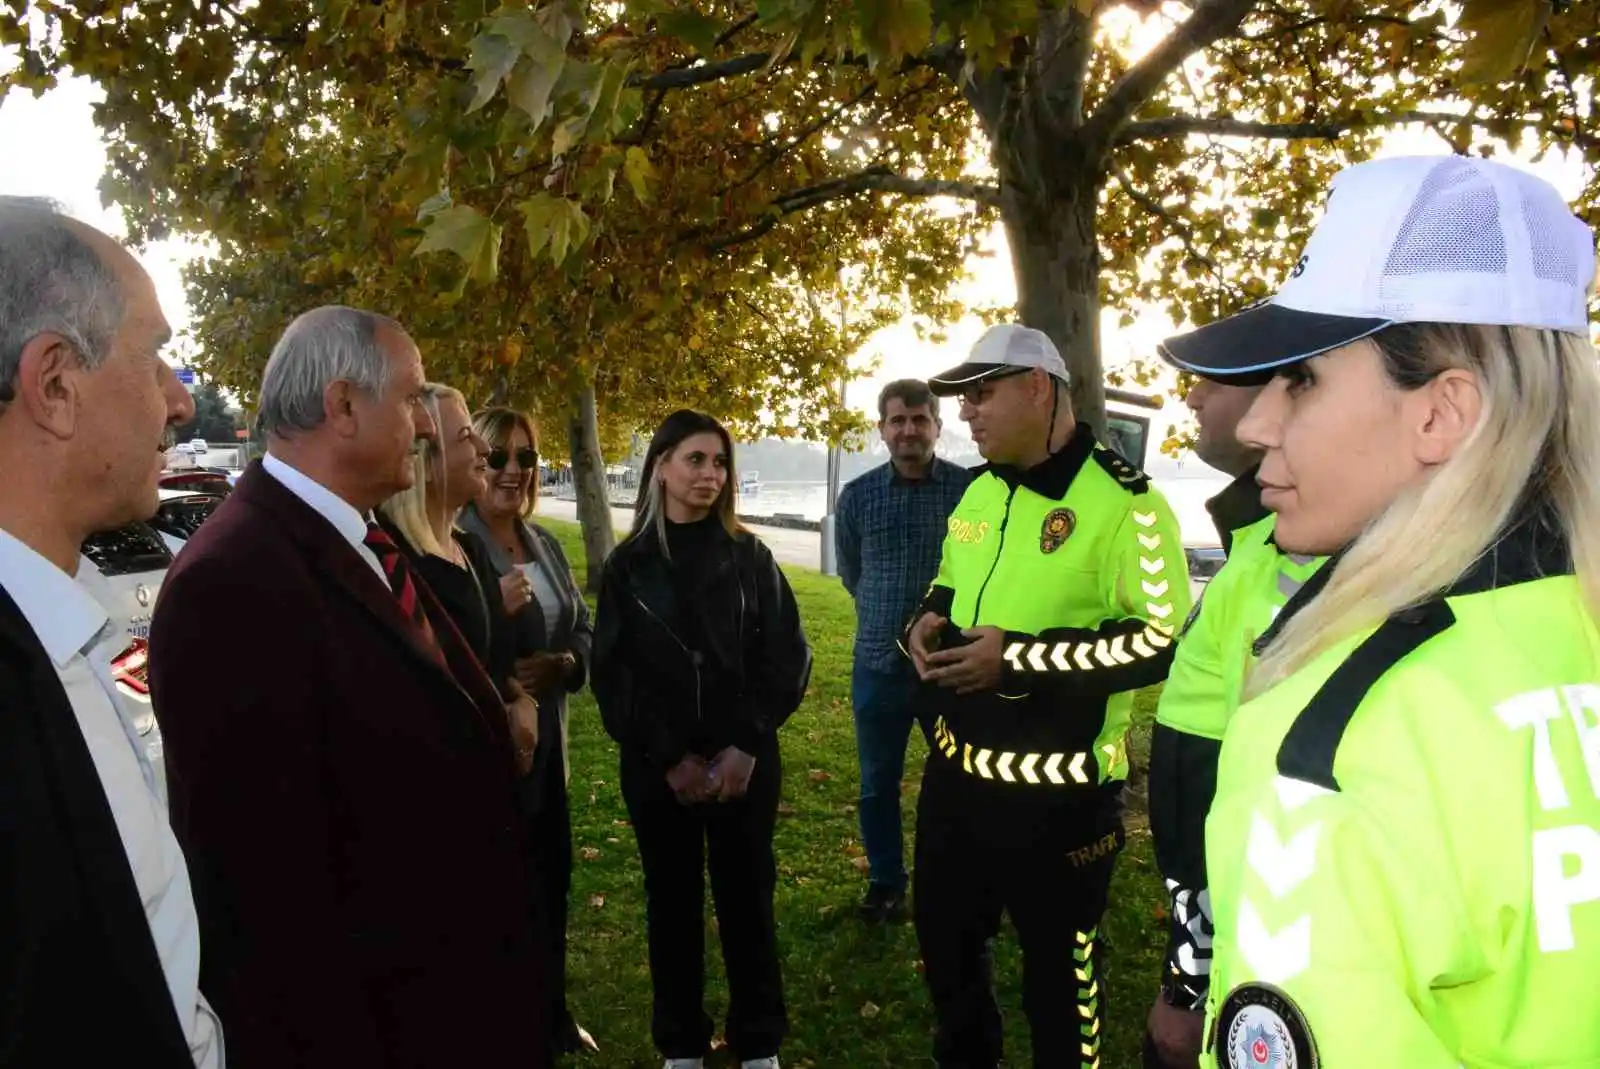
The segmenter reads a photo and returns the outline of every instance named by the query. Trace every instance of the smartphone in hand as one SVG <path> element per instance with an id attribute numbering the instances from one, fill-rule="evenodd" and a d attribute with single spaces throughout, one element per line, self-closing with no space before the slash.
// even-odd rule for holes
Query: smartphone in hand
<path id="1" fill-rule="evenodd" d="M 952 623 L 947 621 L 937 634 L 937 649 L 942 650 L 956 649 L 970 644 L 975 640 L 964 635 L 961 628 Z"/>

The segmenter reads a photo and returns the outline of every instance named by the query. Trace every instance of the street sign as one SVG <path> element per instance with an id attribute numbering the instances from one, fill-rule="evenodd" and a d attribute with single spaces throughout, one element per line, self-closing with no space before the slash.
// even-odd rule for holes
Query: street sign
<path id="1" fill-rule="evenodd" d="M 176 369 L 176 375 L 181 384 L 187 386 L 194 386 L 196 382 L 196 372 L 191 368 L 181 367 Z"/>

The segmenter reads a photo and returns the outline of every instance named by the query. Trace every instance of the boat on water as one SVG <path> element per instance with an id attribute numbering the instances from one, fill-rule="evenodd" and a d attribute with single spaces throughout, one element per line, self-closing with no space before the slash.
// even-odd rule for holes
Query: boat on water
<path id="1" fill-rule="evenodd" d="M 761 489 L 761 484 L 759 476 L 759 471 L 755 470 L 740 472 L 737 490 L 740 495 L 753 496 L 759 494 Z"/>

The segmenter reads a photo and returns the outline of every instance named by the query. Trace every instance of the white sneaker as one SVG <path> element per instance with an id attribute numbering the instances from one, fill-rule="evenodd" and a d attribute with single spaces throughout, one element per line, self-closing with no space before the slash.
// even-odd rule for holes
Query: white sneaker
<path id="1" fill-rule="evenodd" d="M 703 1059 L 699 1058 L 669 1058 L 665 1064 L 665 1069 L 703 1069 Z"/>
<path id="2" fill-rule="evenodd" d="M 780 1069 L 779 1060 L 777 1056 L 771 1056 L 765 1058 L 746 1060 L 742 1062 L 742 1069 Z"/>

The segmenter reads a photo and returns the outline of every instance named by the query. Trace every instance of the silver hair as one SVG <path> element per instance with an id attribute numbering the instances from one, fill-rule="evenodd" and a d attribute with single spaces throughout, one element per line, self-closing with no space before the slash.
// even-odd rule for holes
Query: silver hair
<path id="1" fill-rule="evenodd" d="M 86 367 L 95 368 L 106 359 L 125 310 L 125 298 L 113 271 L 54 201 L 43 198 L 0 196 L 0 406 L 12 400 L 22 352 L 30 340 L 47 331 L 62 336 L 78 351 Z"/>
<path id="2" fill-rule="evenodd" d="M 388 381 L 388 360 L 378 336 L 381 327 L 403 335 L 405 328 L 388 316 L 343 306 L 324 306 L 299 315 L 287 328 L 274 347 L 263 376 L 256 420 L 257 431 L 264 436 L 279 436 L 316 429 L 325 421 L 324 395 L 329 383 L 346 380 L 371 396 L 381 394 Z"/>

